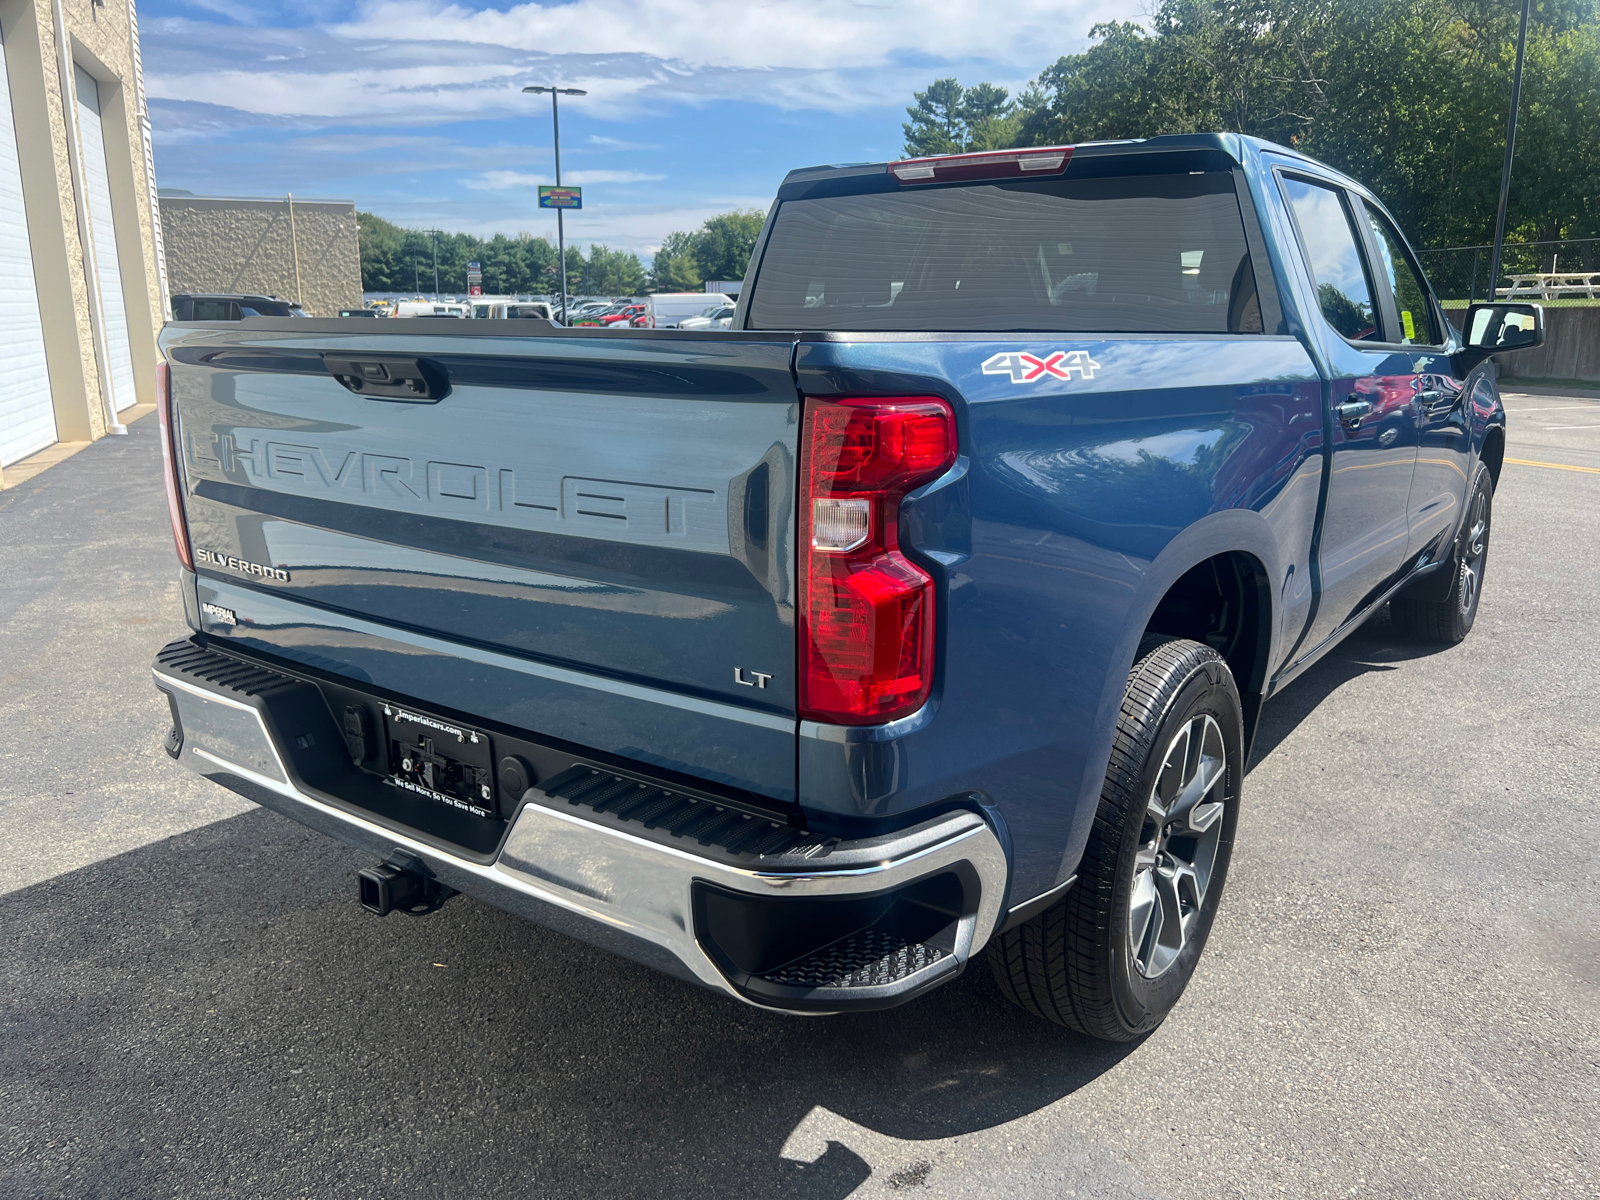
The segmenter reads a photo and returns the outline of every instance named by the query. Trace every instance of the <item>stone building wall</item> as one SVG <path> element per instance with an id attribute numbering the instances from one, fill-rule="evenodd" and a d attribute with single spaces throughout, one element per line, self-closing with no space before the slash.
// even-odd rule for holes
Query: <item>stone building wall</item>
<path id="1" fill-rule="evenodd" d="M 360 307 L 362 301 L 358 226 L 353 202 L 293 200 L 287 199 L 233 199 L 162 193 L 159 198 L 170 293 L 214 292 L 263 294 L 301 303 L 309 316 L 336 316 L 340 307 Z"/>

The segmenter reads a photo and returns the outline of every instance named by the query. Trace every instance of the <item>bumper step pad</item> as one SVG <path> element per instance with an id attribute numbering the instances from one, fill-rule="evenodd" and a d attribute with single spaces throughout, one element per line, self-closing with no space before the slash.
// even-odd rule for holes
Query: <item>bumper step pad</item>
<path id="1" fill-rule="evenodd" d="M 728 807 L 711 800 L 580 764 L 541 785 L 544 793 L 597 813 L 608 813 L 622 821 L 741 856 L 810 858 L 824 853 L 835 842 L 785 824 Z"/>
<path id="2" fill-rule="evenodd" d="M 808 988 L 846 988 L 879 987 L 896 983 L 946 957 L 946 951 L 923 943 L 908 944 L 904 938 L 889 932 L 868 929 L 848 937 L 816 953 L 761 977 L 770 983 L 782 986 Z"/>

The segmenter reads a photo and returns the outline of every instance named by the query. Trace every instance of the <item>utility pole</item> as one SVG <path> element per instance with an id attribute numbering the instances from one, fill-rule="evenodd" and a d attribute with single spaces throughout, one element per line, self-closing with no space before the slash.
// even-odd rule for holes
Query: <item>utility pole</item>
<path id="1" fill-rule="evenodd" d="M 554 86 L 530 86 L 522 89 L 524 93 L 541 94 L 547 92 L 551 95 L 554 142 L 555 184 L 558 188 L 561 184 L 559 141 L 559 125 L 558 94 L 578 96 L 587 95 L 586 89 L 558 88 Z M 567 268 L 564 249 L 564 214 L 562 209 L 557 207 L 558 227 L 558 255 L 560 262 L 560 278 L 561 284 L 560 303 L 562 324 L 568 323 L 567 304 Z"/>
<path id="2" fill-rule="evenodd" d="M 1522 0 L 1510 109 L 1491 263 L 1488 297 L 1490 304 L 1495 301 L 1500 273 L 1504 233 L 1514 152 L 1514 148 L 1524 60 L 1526 37 L 1529 19 L 1530 0 Z"/>

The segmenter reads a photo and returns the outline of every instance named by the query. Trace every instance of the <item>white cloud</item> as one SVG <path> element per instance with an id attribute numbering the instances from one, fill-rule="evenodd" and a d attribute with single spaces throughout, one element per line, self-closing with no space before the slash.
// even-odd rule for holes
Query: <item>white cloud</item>
<path id="1" fill-rule="evenodd" d="M 659 181 L 665 179 L 664 175 L 637 171 L 600 169 L 602 170 L 579 170 L 565 172 L 565 181 L 578 185 L 613 183 L 635 183 Z"/>
<path id="2" fill-rule="evenodd" d="M 1096 0 L 1008 0 L 1002 19 L 993 7 L 968 0 L 890 0 L 868 5 L 856 0 L 808 0 L 804 3 L 753 3 L 749 0 L 576 0 L 570 3 L 521 3 L 507 9 L 475 11 L 434 0 L 368 0 L 358 18 L 337 28 L 346 36 L 394 41 L 463 41 L 549 54 L 638 54 L 700 66 L 815 69 L 878 65 L 902 54 L 949 59 L 983 58 L 1028 68 L 1040 62 L 1042 46 L 1061 45 L 1063 27 L 1076 39 L 1101 17 L 1122 15 L 1129 6 Z"/>
<path id="3" fill-rule="evenodd" d="M 1130 0 L 1011 0 L 1001 21 L 990 8 L 964 0 L 814 0 L 808 3 L 755 4 L 747 0 L 580 0 L 479 11 L 431 0 L 369 0 L 348 23 L 296 28 L 229 28 L 171 17 L 149 23 L 164 52 L 151 58 L 147 88 L 155 99 L 215 105 L 254 114 L 410 124 L 533 114 L 538 98 L 521 94 L 523 84 L 545 80 L 586 89 L 590 95 L 572 101 L 594 118 L 623 119 L 652 107 L 740 99 L 784 109 L 842 113 L 903 102 L 911 88 L 960 63 L 962 75 L 1019 86 L 1057 55 L 1079 48 L 1096 20 L 1129 15 Z"/>
<path id="4" fill-rule="evenodd" d="M 553 183 L 553 173 L 533 175 L 509 170 L 490 170 L 472 179 L 462 180 L 463 186 L 476 190 L 495 191 L 526 189 Z M 564 183 L 577 185 L 655 182 L 665 179 L 664 175 L 633 171 L 601 170 L 578 170 L 564 172 Z"/>
<path id="5" fill-rule="evenodd" d="M 652 151 L 661 148 L 658 144 L 635 143 L 607 136 L 591 135 L 587 140 L 588 144 L 600 147 L 605 150 L 618 151 Z"/>

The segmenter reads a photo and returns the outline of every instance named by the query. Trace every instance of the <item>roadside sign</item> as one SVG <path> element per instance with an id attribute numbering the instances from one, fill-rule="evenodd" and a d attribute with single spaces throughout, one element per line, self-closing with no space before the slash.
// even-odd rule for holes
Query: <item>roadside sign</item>
<path id="1" fill-rule="evenodd" d="M 479 262 L 468 262 L 467 267 L 467 275 L 468 295 L 473 296 L 482 295 L 482 274 Z"/>
<path id="2" fill-rule="evenodd" d="M 581 187 L 560 187 L 541 184 L 538 188 L 538 203 L 540 208 L 553 209 L 582 209 Z"/>

